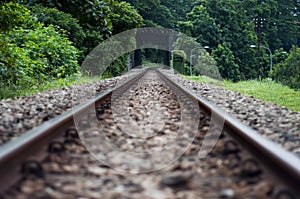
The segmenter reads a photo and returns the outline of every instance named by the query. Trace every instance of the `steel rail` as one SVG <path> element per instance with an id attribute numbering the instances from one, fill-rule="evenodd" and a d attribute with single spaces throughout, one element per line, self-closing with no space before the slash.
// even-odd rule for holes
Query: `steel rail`
<path id="1" fill-rule="evenodd" d="M 279 145 L 264 137 L 258 132 L 243 123 L 230 115 L 202 97 L 197 95 L 188 89 L 175 82 L 169 78 L 159 70 L 158 71 L 159 73 L 164 80 L 175 86 L 191 97 L 195 98 L 198 102 L 200 107 L 210 114 L 214 114 L 216 117 L 220 118 L 220 121 L 225 121 L 223 129 L 230 134 L 230 136 L 237 140 L 243 147 L 247 148 L 250 153 L 268 169 L 270 170 L 273 175 L 277 176 L 277 180 L 279 180 L 283 183 L 295 194 L 299 197 L 300 195 L 299 184 L 300 186 L 300 160 L 297 156 L 290 152 L 285 149 Z"/>
<path id="2" fill-rule="evenodd" d="M 99 94 L 92 99 L 90 99 L 82 103 L 75 107 L 71 110 L 67 111 L 61 115 L 39 126 L 34 128 L 23 134 L 19 137 L 11 141 L 6 143 L 0 147 L 0 193 L 2 193 L 22 178 L 22 166 L 25 162 L 29 160 L 40 161 L 45 157 L 47 149 L 48 144 L 52 141 L 58 138 L 63 138 L 65 133 L 71 126 L 75 127 L 74 120 L 74 115 L 83 113 L 92 106 L 95 106 L 96 103 L 99 103 L 111 96 L 113 92 L 119 89 L 123 90 L 127 88 L 139 79 L 145 74 L 147 70 L 144 70 L 133 77 L 118 85 L 114 88 L 109 89 Z"/>

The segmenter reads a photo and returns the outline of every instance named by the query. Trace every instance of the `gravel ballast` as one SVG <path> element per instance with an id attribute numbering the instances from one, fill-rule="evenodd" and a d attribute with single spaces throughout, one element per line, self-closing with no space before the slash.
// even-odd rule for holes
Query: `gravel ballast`
<path id="1" fill-rule="evenodd" d="M 114 86 L 118 83 L 127 79 L 131 75 L 127 74 L 123 76 L 102 80 L 89 83 L 85 83 L 62 88 L 55 89 L 25 96 L 0 100 L 0 145 L 1 145 L 19 136 L 25 132 L 33 128 L 42 124 L 70 109 L 77 104 L 84 102 L 84 99 L 95 96 L 95 94 L 103 91 Z M 87 91 L 94 91 L 88 95 Z M 78 97 L 82 95 L 84 98 Z M 135 71 L 130 74 L 133 75 Z"/>
<path id="2" fill-rule="evenodd" d="M 270 139 L 286 148 L 286 149 L 295 153 L 300 156 L 300 112 L 293 111 L 275 104 L 257 99 L 255 97 L 243 95 L 237 92 L 229 91 L 217 86 L 184 79 L 176 75 L 169 73 L 174 79 L 185 87 L 191 90 L 198 95 L 203 97 L 216 104 L 221 108 Z M 51 90 L 27 96 L 7 99 L 0 101 L 0 145 L 43 123 L 59 115 L 65 111 L 70 110 L 74 104 L 78 104 L 84 100 L 72 97 L 72 92 L 86 92 L 86 90 L 95 90 L 99 92 L 111 87 L 115 86 L 117 82 L 127 79 L 128 75 L 124 76 L 108 79 L 90 83 L 86 83 L 69 87 Z"/>
<path id="3" fill-rule="evenodd" d="M 279 144 L 288 150 L 294 153 L 300 157 L 300 113 L 278 105 L 258 99 L 252 96 L 247 96 L 237 92 L 226 90 L 220 86 L 210 84 L 206 84 L 191 80 L 184 79 L 179 76 L 168 71 L 168 75 L 173 79 L 196 94 L 219 106 L 221 108 L 247 125 L 248 125 L 266 137 Z"/>
<path id="4" fill-rule="evenodd" d="M 199 158 L 199 150 L 207 134 L 210 124 L 210 119 L 200 107 L 197 111 L 197 103 L 193 107 L 193 100 L 175 89 L 171 89 L 151 70 L 139 81 L 119 96 L 116 90 L 116 95 L 96 105 L 98 123 L 87 123 L 88 115 L 80 119 L 88 124 L 78 128 L 78 133 L 81 139 L 75 137 L 61 142 L 65 149 L 58 152 L 47 152 L 46 157 L 40 164 L 43 169 L 43 178 L 30 173 L 25 175 L 20 182 L 16 184 L 4 194 L 2 198 L 96 198 L 129 198 L 174 199 L 185 198 L 189 199 L 228 198 L 271 198 L 277 185 L 275 181 L 265 175 L 255 160 L 238 143 L 234 144 L 227 132 L 223 132 L 212 151 L 203 158 Z M 109 141 L 122 151 L 107 150 L 104 144 Z M 131 154 L 139 155 L 143 160 L 131 158 Z M 196 124 L 196 129 L 191 129 L 192 125 L 189 120 Z M 187 120 L 182 120 L 186 112 L 192 116 L 185 116 Z M 164 163 L 168 163 L 159 168 L 155 168 L 159 164 Z M 184 146 L 189 146 L 181 153 L 180 151 Z M 108 140 L 102 141 L 103 133 Z M 113 106 L 120 107 L 120 109 L 113 110 Z M 170 147 L 175 150 L 166 151 Z M 176 157 L 179 151 L 181 156 Z M 252 164 L 247 166 L 247 161 Z M 159 113 L 153 115 L 153 111 Z M 190 140 L 190 136 L 195 138 Z M 111 103 L 115 100 L 115 104 Z"/>

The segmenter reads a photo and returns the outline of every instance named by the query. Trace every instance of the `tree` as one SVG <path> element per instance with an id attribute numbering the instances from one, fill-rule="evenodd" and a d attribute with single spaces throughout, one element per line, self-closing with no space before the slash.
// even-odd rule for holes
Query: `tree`
<path id="1" fill-rule="evenodd" d="M 133 7 L 127 3 L 122 1 L 110 0 L 54 0 L 50 1 L 46 0 L 18 0 L 36 12 L 39 19 L 47 24 L 54 24 L 66 30 L 71 40 L 75 43 L 74 45 L 80 49 L 83 53 L 80 58 L 80 64 L 86 56 L 105 39 L 109 38 L 112 34 L 116 34 L 126 30 L 139 27 L 142 23 L 142 18 Z M 121 61 L 114 62 L 115 70 L 119 67 L 124 68 L 125 63 Z M 119 66 L 122 62 L 123 66 Z M 38 3 L 41 6 L 37 6 Z M 123 60 L 125 58 L 119 58 Z"/>
<path id="2" fill-rule="evenodd" d="M 57 31 L 61 31 L 61 29 L 65 30 L 65 32 L 67 35 L 70 41 L 73 42 L 73 45 L 80 50 L 80 63 L 83 61 L 84 57 L 84 53 L 86 53 L 87 49 L 86 49 L 84 41 L 86 40 L 86 35 L 83 29 L 79 24 L 79 20 L 73 18 L 71 14 L 60 11 L 55 8 L 53 8 L 45 7 L 40 5 L 36 5 L 34 6 L 30 6 L 29 8 L 32 14 L 33 15 L 38 18 L 39 21 L 44 23 L 46 26 L 53 25 L 53 27 L 55 27 Z"/>
<path id="3" fill-rule="evenodd" d="M 207 11 L 206 7 L 202 5 L 198 6 L 195 6 L 192 10 L 192 11 L 187 14 L 187 18 L 188 22 L 184 23 L 181 22 L 181 26 L 181 30 L 187 33 L 191 32 L 191 36 L 197 38 L 197 42 L 198 42 L 203 45 L 208 45 L 211 47 L 216 47 L 221 41 L 221 35 L 220 26 L 217 24 L 215 19 L 211 17 Z M 190 25 L 191 30 L 186 29 L 186 28 L 189 23 Z"/>
<path id="4" fill-rule="evenodd" d="M 275 80 L 276 81 L 291 87 L 292 88 L 296 89 L 300 89 L 300 48 L 293 46 L 290 51 L 288 58 L 283 62 L 275 65 L 274 71 L 272 71 L 272 76 Z"/>
<path id="5" fill-rule="evenodd" d="M 289 54 L 285 51 L 283 50 L 285 49 L 281 48 L 276 50 L 275 51 L 273 54 L 273 62 L 274 66 L 276 64 L 278 64 L 285 61 L 287 59 L 288 55 Z"/>
<path id="6" fill-rule="evenodd" d="M 113 34 L 116 34 L 131 29 L 140 27 L 142 24 L 143 18 L 138 14 L 137 10 L 128 3 L 124 2 L 111 1 L 110 6 L 111 11 L 110 13 L 110 17 L 109 17 L 112 23 L 113 30 Z"/>
<path id="7" fill-rule="evenodd" d="M 111 22 L 109 18 L 109 12 L 110 10 L 108 5 L 105 1 L 101 0 L 57 0 L 47 1 L 49 0 L 31 0 L 27 5 L 32 6 L 30 5 L 40 4 L 47 7 L 57 8 L 57 9 L 66 13 L 70 13 L 73 17 L 79 20 L 81 26 L 85 29 L 94 30 L 101 34 L 105 38 L 109 37 L 111 33 L 112 26 Z"/>
<path id="8" fill-rule="evenodd" d="M 162 4 L 160 0 L 126 0 L 126 2 L 128 2 L 135 7 L 144 19 L 144 26 L 161 26 L 165 28 L 174 28 L 175 26 L 175 20 L 176 20 L 172 14 L 169 8 Z"/>
<path id="9" fill-rule="evenodd" d="M 273 45 L 275 38 L 270 35 L 269 40 L 270 46 L 272 50 L 279 49 L 277 48 L 283 47 L 284 50 L 288 51 L 292 46 L 297 44 L 297 40 L 299 37 L 299 28 L 297 22 L 299 23 L 299 17 L 297 14 L 297 4 L 295 4 L 296 0 L 278 0 L 278 10 L 273 20 L 274 22 L 273 26 L 277 29 L 277 35 L 275 35 L 279 41 L 279 43 L 275 46 Z"/>
<path id="10" fill-rule="evenodd" d="M 34 5 L 39 4 L 45 7 L 55 8 L 65 13 L 71 14 L 74 18 L 78 19 L 80 25 L 83 29 L 86 36 L 83 39 L 84 47 L 84 54 L 86 55 L 104 39 L 109 37 L 112 33 L 112 24 L 109 18 L 110 9 L 108 4 L 102 0 L 54 0 L 50 1 L 46 0 L 19 0 L 25 5 L 29 7 Z"/>
<path id="11" fill-rule="evenodd" d="M 197 41 L 203 45 L 207 45 L 212 49 L 217 49 L 219 44 L 225 45 L 226 47 L 230 49 L 233 54 L 235 64 L 239 66 L 240 75 L 236 76 L 242 79 L 254 78 L 257 74 L 256 71 L 253 67 L 255 64 L 255 51 L 250 49 L 249 46 L 255 42 L 256 38 L 252 24 L 252 20 L 250 20 L 246 17 L 240 17 L 242 16 L 246 16 L 246 10 L 241 2 L 237 0 L 206 0 L 198 3 L 198 5 L 194 6 L 191 12 L 187 13 L 187 22 L 180 22 L 181 29 L 192 36 L 197 38 Z"/>
<path id="12" fill-rule="evenodd" d="M 212 51 L 212 55 L 217 63 L 218 68 L 221 75 L 223 79 L 229 79 L 234 81 L 238 81 L 240 78 L 240 73 L 238 65 L 235 62 L 235 58 L 232 52 L 226 45 L 227 44 L 219 44 L 217 48 L 218 49 L 216 49 Z"/>
<path id="13" fill-rule="evenodd" d="M 206 5 L 208 13 L 218 22 L 222 36 L 222 43 L 226 43 L 226 46 L 232 51 L 235 58 L 235 63 L 238 64 L 242 79 L 256 78 L 256 71 L 253 67 L 255 64 L 255 51 L 249 50 L 249 46 L 256 42 L 256 37 L 253 30 L 253 26 L 251 21 L 246 16 L 247 11 L 242 2 L 237 0 L 207 0 Z"/>
<path id="14" fill-rule="evenodd" d="M 164 0 L 160 2 L 162 3 L 161 4 L 165 6 L 169 9 L 175 20 L 180 21 L 185 21 L 186 19 L 186 13 L 190 12 L 193 7 L 195 0 Z"/>

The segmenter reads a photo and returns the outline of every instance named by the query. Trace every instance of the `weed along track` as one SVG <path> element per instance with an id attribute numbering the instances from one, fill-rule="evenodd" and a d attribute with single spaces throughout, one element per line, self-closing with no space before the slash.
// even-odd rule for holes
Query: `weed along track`
<path id="1" fill-rule="evenodd" d="M 190 199 L 225 198 L 288 198 L 295 199 L 299 197 L 299 191 L 297 187 L 300 183 L 300 161 L 297 156 L 268 140 L 257 132 L 227 114 L 212 104 L 173 81 L 168 71 L 160 69 L 146 68 L 137 71 L 123 82 L 101 93 L 77 106 L 72 110 L 2 145 L 0 149 L 0 186 L 3 198 L 143 198 L 186 198 Z"/>

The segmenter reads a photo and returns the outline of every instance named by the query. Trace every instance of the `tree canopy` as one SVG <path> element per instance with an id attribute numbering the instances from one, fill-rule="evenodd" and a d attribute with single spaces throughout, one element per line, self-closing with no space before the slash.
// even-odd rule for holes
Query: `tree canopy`
<path id="1" fill-rule="evenodd" d="M 149 1 L 145 0 L 126 0 L 135 7 L 147 22 L 143 25 L 156 25 L 175 29 L 186 34 L 194 38 L 203 46 L 210 46 L 209 51 L 217 62 L 222 76 L 235 81 L 245 79 L 264 78 L 269 76 L 270 55 L 266 48 L 269 48 L 273 53 L 280 48 L 288 52 L 294 45 L 299 47 L 300 39 L 300 2 L 295 0 L 246 0 L 242 1 L 238 0 L 190 0 L 186 1 L 180 0 L 153 0 Z M 258 64 L 258 48 L 250 48 L 251 45 L 258 46 L 258 41 L 260 46 L 264 46 L 259 51 L 260 62 Z"/>
<path id="2" fill-rule="evenodd" d="M 88 53 L 105 39 L 117 33 L 130 29 L 140 27 L 143 20 L 134 7 L 123 1 L 109 0 L 54 0 L 50 1 L 46 0 L 6 0 L 0 2 L 0 49 L 1 53 L 0 62 L 0 81 L 1 87 L 10 86 L 17 89 L 21 86 L 26 86 L 37 85 L 46 80 L 67 78 L 78 74 L 80 64 Z M 113 75 L 120 75 L 126 64 L 124 57 L 120 57 L 113 65 Z"/>
<path id="3" fill-rule="evenodd" d="M 159 26 L 177 30 L 193 38 L 203 46 L 209 46 L 208 51 L 215 60 L 223 77 L 235 81 L 246 79 L 270 77 L 270 55 L 267 48 L 274 54 L 280 51 L 294 53 L 293 57 L 297 57 L 294 49 L 300 46 L 300 1 L 296 0 L 166 0 L 53 0 L 2 0 L 0 4 L 0 27 L 1 35 L 0 48 L 1 52 L 0 67 L 0 73 L 1 77 L 9 78 L 21 73 L 17 71 L 10 71 L 20 58 L 16 53 L 20 53 L 21 47 L 16 41 L 27 41 L 25 32 L 30 32 L 33 38 L 34 34 L 30 31 L 37 31 L 35 37 L 43 37 L 48 34 L 56 38 L 55 43 L 61 39 L 65 41 L 65 50 L 74 49 L 76 60 L 79 64 L 92 49 L 105 39 L 115 34 L 134 28 L 142 26 Z M 22 59 L 28 61 L 26 66 L 30 66 L 31 61 L 38 65 L 45 61 L 39 56 L 33 56 L 33 54 L 44 54 L 37 49 L 27 46 L 28 50 Z M 287 68 L 290 62 L 276 55 L 273 60 L 278 62 L 272 74 L 279 81 L 283 81 L 274 74 L 282 70 L 277 67 Z M 124 66 L 126 58 L 122 58 L 114 63 L 116 68 L 110 70 L 112 75 L 118 75 Z M 37 20 L 38 26 L 28 24 L 28 19 Z M 295 75 L 297 67 L 293 67 L 291 73 Z M 59 65 L 51 68 L 61 67 L 62 62 L 54 62 Z M 36 40 L 29 40 L 35 44 L 31 46 L 39 45 Z M 257 46 L 262 46 L 259 52 Z M 286 56 L 289 61 L 293 59 Z M 72 55 L 66 53 L 66 57 Z"/>

